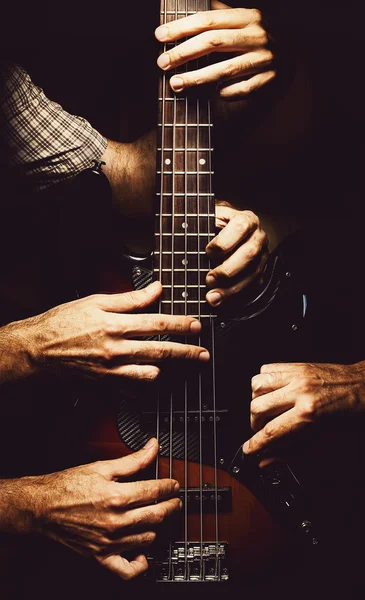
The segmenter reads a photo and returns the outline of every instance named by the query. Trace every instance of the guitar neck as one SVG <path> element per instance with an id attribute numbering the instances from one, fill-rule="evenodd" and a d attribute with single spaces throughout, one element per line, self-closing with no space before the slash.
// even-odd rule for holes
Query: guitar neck
<path id="1" fill-rule="evenodd" d="M 157 165 L 157 185 L 158 211 L 156 215 L 155 240 L 155 277 L 161 281 L 164 289 L 159 311 L 166 314 L 187 315 L 199 317 L 210 316 L 210 310 L 205 301 L 205 278 L 210 266 L 205 251 L 206 246 L 215 234 L 215 212 L 214 193 L 212 187 L 212 127 L 211 100 L 194 94 L 176 95 L 169 85 L 170 74 L 163 73 L 159 81 Z M 183 17 L 201 10 L 208 10 L 210 3 L 205 0 L 161 0 L 161 24 Z M 163 44 L 162 52 L 168 50 L 175 44 Z M 188 67 L 184 65 L 177 73 L 186 72 Z M 197 65 L 195 61 L 189 68 L 196 69 Z"/>

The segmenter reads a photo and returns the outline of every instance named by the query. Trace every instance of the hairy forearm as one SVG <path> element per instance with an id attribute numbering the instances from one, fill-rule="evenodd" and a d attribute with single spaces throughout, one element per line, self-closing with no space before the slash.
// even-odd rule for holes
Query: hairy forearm
<path id="1" fill-rule="evenodd" d="M 107 164 L 102 168 L 108 179 L 112 189 L 114 206 L 118 213 L 125 217 L 138 217 L 151 215 L 153 211 L 156 166 L 155 149 L 156 144 L 155 131 L 151 131 L 132 143 L 120 143 L 110 140 L 102 159 Z"/>
<path id="2" fill-rule="evenodd" d="M 25 477 L 17 479 L 0 480 L 0 533 L 15 534 L 25 534 L 37 531 L 36 522 L 35 499 L 37 496 L 37 477 Z"/>
<path id="3" fill-rule="evenodd" d="M 27 321 L 22 322 L 14 322 L 0 328 L 0 385 L 4 383 L 24 378 L 34 373 L 34 366 L 31 349 L 31 337 L 28 333 Z"/>

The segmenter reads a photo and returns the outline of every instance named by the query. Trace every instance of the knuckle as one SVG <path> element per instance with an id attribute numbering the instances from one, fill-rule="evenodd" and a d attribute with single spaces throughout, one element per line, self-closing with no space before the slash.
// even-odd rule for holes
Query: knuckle
<path id="1" fill-rule="evenodd" d="M 102 355 L 103 363 L 107 365 L 111 363 L 114 357 L 114 353 L 113 346 L 110 342 L 106 341 L 105 340 L 102 351 Z"/>
<path id="2" fill-rule="evenodd" d="M 210 247 L 212 250 L 213 248 L 215 252 L 226 252 L 228 248 L 227 242 L 225 242 L 218 236 L 216 236 L 212 241 Z"/>
<path id="3" fill-rule="evenodd" d="M 273 386 L 277 386 L 281 385 L 282 379 L 282 377 L 281 372 L 275 372 L 271 373 L 267 373 L 266 377 L 267 377 L 268 382 L 272 384 Z"/>
<path id="4" fill-rule="evenodd" d="M 231 277 L 232 273 L 230 268 L 228 264 L 227 266 L 227 263 L 224 263 L 218 267 L 216 271 L 217 271 L 217 276 L 221 278 L 225 278 L 228 279 Z"/>
<path id="5" fill-rule="evenodd" d="M 252 8 L 251 10 L 250 8 L 251 14 L 251 23 L 260 24 L 262 23 L 262 14 L 260 10 L 256 8 Z"/>
<path id="6" fill-rule="evenodd" d="M 216 31 L 211 31 L 206 35 L 208 43 L 211 47 L 215 49 L 220 47 L 222 46 L 224 42 L 220 33 Z"/>
<path id="7" fill-rule="evenodd" d="M 263 429 L 263 433 L 266 439 L 270 441 L 271 440 L 274 438 L 275 434 L 275 429 L 270 420 L 264 427 Z"/>
<path id="8" fill-rule="evenodd" d="M 144 527 L 146 523 L 153 523 L 155 519 L 154 518 L 154 508 L 150 507 L 146 507 L 143 511 L 139 512 L 134 516 L 133 521 L 133 527 Z"/>
<path id="9" fill-rule="evenodd" d="M 213 13 L 212 15 L 212 11 L 199 11 L 197 14 L 197 18 L 199 22 L 200 26 L 205 27 L 203 28 L 209 29 L 215 26 L 215 17 Z"/>
<path id="10" fill-rule="evenodd" d="M 141 545 L 146 546 L 153 544 L 157 537 L 156 532 L 150 531 L 141 534 L 141 540 L 140 538 Z"/>
<path id="11" fill-rule="evenodd" d="M 204 84 L 205 82 L 204 78 L 200 72 L 201 71 L 197 71 L 197 72 L 190 73 L 184 77 L 182 75 L 178 75 L 183 79 L 185 87 L 186 86 L 199 86 Z"/>
<path id="12" fill-rule="evenodd" d="M 255 25 L 252 29 L 252 41 L 257 45 L 261 46 L 265 46 L 267 45 L 269 40 L 267 32 L 259 25 Z"/>
<path id="13" fill-rule="evenodd" d="M 258 232 L 258 238 L 260 246 L 260 247 L 265 248 L 267 247 L 269 242 L 268 237 L 265 231 L 261 229 Z"/>
<path id="14" fill-rule="evenodd" d="M 260 221 L 259 218 L 253 211 L 249 210 L 246 210 L 242 213 L 244 214 L 246 219 L 249 219 L 252 224 L 254 224 L 259 225 Z"/>
<path id="15" fill-rule="evenodd" d="M 254 87 L 251 81 L 249 80 L 245 81 L 240 82 L 239 87 L 240 85 L 240 95 L 242 96 L 246 96 L 250 94 L 254 89 Z"/>
<path id="16" fill-rule="evenodd" d="M 242 65 L 240 68 L 236 63 L 229 61 L 223 66 L 222 75 L 223 77 L 228 79 L 237 76 L 241 69 L 242 69 Z"/>
<path id="17" fill-rule="evenodd" d="M 304 394 L 308 394 L 312 392 L 313 390 L 312 382 L 309 378 L 305 377 L 299 377 L 297 381 L 297 387 L 299 387 L 300 392 Z"/>
<path id="18" fill-rule="evenodd" d="M 119 493 L 114 492 L 109 495 L 108 500 L 108 507 L 111 508 L 119 508 L 123 503 L 123 498 L 121 494 Z"/>
<path id="19" fill-rule="evenodd" d="M 142 481 L 140 482 L 139 483 L 138 490 L 138 494 L 139 498 L 145 498 L 152 497 L 154 501 L 155 500 L 157 499 L 156 496 L 155 491 L 152 489 L 151 491 L 151 484 L 148 482 Z M 133 498 L 135 497 L 131 498 L 131 501 L 134 502 L 135 498 Z"/>
<path id="20" fill-rule="evenodd" d="M 114 318 L 112 313 L 106 313 L 104 317 L 104 331 L 106 335 L 110 335 L 112 336 L 118 333 L 118 327 L 116 326 L 116 322 Z"/>
<path id="21" fill-rule="evenodd" d="M 254 261 L 260 253 L 262 248 L 261 243 L 257 240 L 252 240 L 252 241 L 251 245 L 247 248 L 246 257 L 246 261 L 250 262 Z"/>
<path id="22" fill-rule="evenodd" d="M 260 415 L 261 413 L 260 407 L 259 403 L 254 400 L 253 400 L 250 405 L 250 413 L 252 417 L 256 417 Z"/>
<path id="23" fill-rule="evenodd" d="M 160 373 L 160 369 L 159 369 L 156 367 L 151 367 L 146 373 L 144 378 L 150 381 L 154 381 L 159 377 Z"/>
<path id="24" fill-rule="evenodd" d="M 247 234 L 248 229 L 250 224 L 246 214 L 242 212 L 234 216 L 232 220 L 232 224 L 235 228 L 238 234 L 242 237 Z"/>
<path id="25" fill-rule="evenodd" d="M 163 509 L 161 505 L 159 506 L 157 506 L 154 512 L 153 517 L 153 522 L 158 525 L 159 524 L 161 524 L 164 520 L 166 516 L 166 512 L 165 509 Z"/>
<path id="26" fill-rule="evenodd" d="M 315 398 L 312 396 L 307 395 L 300 401 L 300 408 L 299 413 L 301 418 L 305 421 L 313 421 L 316 415 L 317 409 Z"/>
<path id="27" fill-rule="evenodd" d="M 162 316 L 161 317 L 157 316 L 155 318 L 154 324 L 154 328 L 156 331 L 156 333 L 160 333 L 165 331 L 166 329 L 166 324 Z M 147 318 L 146 321 L 147 323 Z"/>
<path id="28" fill-rule="evenodd" d="M 251 387 L 253 392 L 255 392 L 259 390 L 261 386 L 261 384 L 262 378 L 259 376 L 261 375 L 256 375 L 252 377 L 251 382 Z"/>
<path id="29" fill-rule="evenodd" d="M 155 346 L 154 353 L 155 357 L 157 360 L 161 360 L 170 358 L 172 352 L 171 347 L 167 344 L 162 342 L 159 344 Z"/>
<path id="30" fill-rule="evenodd" d="M 184 61 L 185 57 L 183 52 L 180 47 L 180 45 L 178 45 L 172 49 L 168 52 L 167 53 L 170 59 L 170 63 L 173 64 L 180 63 L 178 62 Z"/>
<path id="31" fill-rule="evenodd" d="M 104 305 L 104 295 L 102 294 L 92 294 L 85 299 L 85 302 L 94 306 L 96 306 L 100 307 Z"/>

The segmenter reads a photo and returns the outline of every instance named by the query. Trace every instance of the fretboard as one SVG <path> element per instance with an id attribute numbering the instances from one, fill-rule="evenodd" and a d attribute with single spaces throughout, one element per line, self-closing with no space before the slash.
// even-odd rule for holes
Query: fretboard
<path id="1" fill-rule="evenodd" d="M 157 183 L 158 211 L 156 215 L 154 264 L 155 278 L 160 280 L 163 286 L 163 293 L 159 310 L 164 314 L 187 315 L 202 317 L 210 315 L 210 308 L 205 299 L 206 289 L 205 278 L 210 266 L 205 250 L 208 243 L 215 235 L 215 211 L 214 194 L 212 188 L 212 127 L 211 104 L 209 99 L 189 94 L 175 94 L 170 87 L 169 80 L 174 73 L 170 71 L 162 74 L 159 84 L 158 116 Z M 210 8 L 210 0 L 161 0 L 161 24 Z M 198 68 L 195 60 L 195 64 L 185 65 L 176 71 L 180 73 Z M 176 44 L 164 44 L 161 51 L 165 51 Z"/>

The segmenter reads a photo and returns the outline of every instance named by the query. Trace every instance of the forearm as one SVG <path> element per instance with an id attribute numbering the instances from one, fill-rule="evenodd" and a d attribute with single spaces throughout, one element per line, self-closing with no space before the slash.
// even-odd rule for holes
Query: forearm
<path id="1" fill-rule="evenodd" d="M 25 477 L 17 479 L 0 480 L 0 534 L 25 534 L 37 531 L 36 520 L 35 500 L 37 496 L 37 477 Z"/>
<path id="2" fill-rule="evenodd" d="M 14 322 L 0 328 L 0 385 L 7 382 L 18 380 L 31 375 L 35 372 L 35 365 L 33 361 L 31 335 L 28 335 L 28 329 L 26 321 L 21 322 Z"/>
<path id="3" fill-rule="evenodd" d="M 156 142 L 155 130 L 151 131 L 132 143 L 121 143 L 109 140 L 106 150 L 101 159 L 107 164 L 102 168 L 107 177 L 112 189 L 114 205 L 117 212 L 124 217 L 140 217 L 153 215 L 154 205 L 156 162 L 155 152 Z"/>

